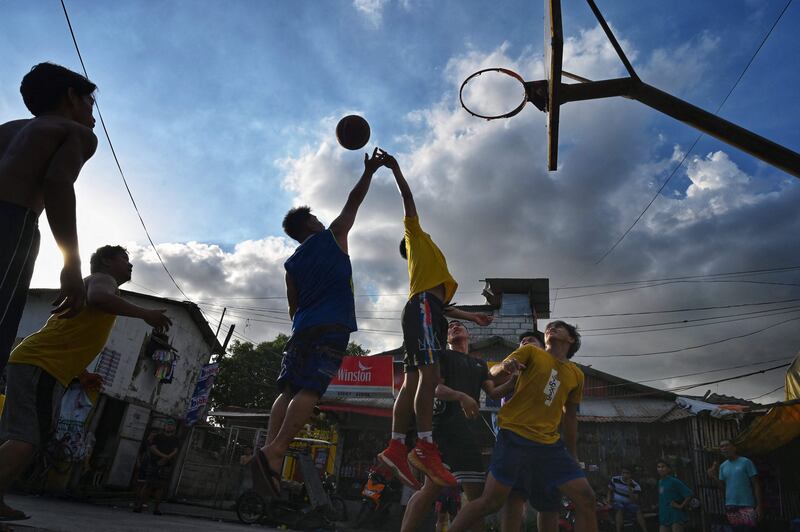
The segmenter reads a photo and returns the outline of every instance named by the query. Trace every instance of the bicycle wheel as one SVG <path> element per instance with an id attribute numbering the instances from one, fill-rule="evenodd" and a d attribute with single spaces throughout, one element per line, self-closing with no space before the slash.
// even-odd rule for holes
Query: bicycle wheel
<path id="1" fill-rule="evenodd" d="M 241 495 L 237 500 L 236 510 L 238 519 L 245 524 L 253 524 L 258 522 L 265 516 L 266 503 L 259 494 L 252 490 L 248 490 Z"/>

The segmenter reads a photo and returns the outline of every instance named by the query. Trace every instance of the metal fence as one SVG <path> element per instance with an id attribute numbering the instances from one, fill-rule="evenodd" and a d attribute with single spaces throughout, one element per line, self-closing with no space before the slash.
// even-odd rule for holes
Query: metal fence
<path id="1" fill-rule="evenodd" d="M 218 508 L 231 508 L 235 506 L 236 499 L 242 492 L 250 487 L 252 482 L 247 461 L 253 450 L 259 448 L 263 443 L 267 430 L 235 426 L 224 428 L 218 427 L 200 426 L 192 429 L 189 435 L 186 453 L 180 465 L 177 482 L 173 497 L 180 501 Z"/>

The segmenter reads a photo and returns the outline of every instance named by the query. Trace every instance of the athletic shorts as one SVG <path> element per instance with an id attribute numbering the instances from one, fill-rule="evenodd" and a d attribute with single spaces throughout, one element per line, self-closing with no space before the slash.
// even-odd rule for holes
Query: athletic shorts
<path id="1" fill-rule="evenodd" d="M 569 453 L 561 440 L 553 444 L 543 444 L 529 440 L 506 429 L 500 429 L 493 452 L 489 470 L 497 481 L 507 486 L 511 486 L 513 491 L 527 498 L 532 506 L 539 511 L 558 511 L 560 507 L 560 494 L 557 488 L 573 479 L 586 477 L 579 465 Z"/>
<path id="2" fill-rule="evenodd" d="M 485 470 L 479 445 L 473 431 L 465 423 L 451 423 L 440 426 L 434 426 L 433 437 L 440 451 L 443 463 L 447 465 L 459 484 L 470 483 L 485 483 Z"/>
<path id="3" fill-rule="evenodd" d="M 757 511 L 753 507 L 735 506 L 726 506 L 726 516 L 728 523 L 736 529 L 753 529 L 757 527 L 758 521 Z"/>
<path id="4" fill-rule="evenodd" d="M 278 389 L 282 391 L 287 385 L 292 393 L 296 393 L 301 390 L 310 390 L 316 392 L 321 397 L 325 392 L 330 382 L 339 369 L 349 341 L 349 333 L 341 330 L 329 330 L 318 334 L 295 334 L 287 343 L 281 364 L 281 369 L 277 382 Z"/>
<path id="5" fill-rule="evenodd" d="M 65 388 L 51 375 L 37 366 L 26 364 L 10 363 L 7 367 L 8 378 L 5 403 L 0 421 L 0 439 L 28 442 L 38 449 L 48 441 L 54 430 Z"/>
<path id="6" fill-rule="evenodd" d="M 1 377 L 16 338 L 17 331 L 26 302 L 27 294 L 39 249 L 40 237 L 38 226 L 38 215 L 30 209 L 0 200 L 0 375 Z"/>
<path id="7" fill-rule="evenodd" d="M 401 317 L 405 350 L 404 367 L 406 372 L 420 366 L 438 363 L 440 354 L 447 347 L 447 321 L 443 314 L 444 306 L 442 301 L 426 292 L 422 292 L 410 297 L 404 308 Z"/>
<path id="8" fill-rule="evenodd" d="M 640 508 L 637 504 L 630 502 L 613 502 L 611 507 L 615 510 L 621 510 L 625 513 L 635 514 L 635 513 L 639 512 Z"/>

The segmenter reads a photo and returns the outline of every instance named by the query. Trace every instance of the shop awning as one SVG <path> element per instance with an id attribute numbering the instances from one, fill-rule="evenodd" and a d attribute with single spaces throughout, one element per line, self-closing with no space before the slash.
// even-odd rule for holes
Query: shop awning
<path id="1" fill-rule="evenodd" d="M 789 443 L 800 436 L 800 404 L 796 404 L 800 397 L 800 355 L 798 355 L 788 370 L 785 378 L 786 400 L 789 404 L 780 404 L 773 407 L 762 417 L 756 420 L 737 438 L 735 443 L 738 449 L 743 453 L 754 455 L 767 453 Z"/>

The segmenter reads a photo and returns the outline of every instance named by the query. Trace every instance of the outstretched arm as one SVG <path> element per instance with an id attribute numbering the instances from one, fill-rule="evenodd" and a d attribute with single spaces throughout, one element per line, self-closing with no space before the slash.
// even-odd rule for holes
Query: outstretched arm
<path id="1" fill-rule="evenodd" d="M 469 312 L 453 307 L 446 307 L 444 311 L 444 315 L 449 318 L 464 320 L 470 321 L 480 326 L 486 326 L 492 323 L 493 319 L 493 316 L 485 314 Z"/>
<path id="2" fill-rule="evenodd" d="M 386 154 L 386 160 L 385 165 L 392 170 L 396 183 L 403 199 L 404 211 L 405 217 L 417 217 L 417 212 L 412 192 L 407 182 L 404 177 L 397 161 L 393 156 Z"/>
<path id="3" fill-rule="evenodd" d="M 372 177 L 377 169 L 385 163 L 387 155 L 376 147 L 371 157 L 365 154 L 364 161 L 364 172 L 359 180 L 351 191 L 345 204 L 339 216 L 331 223 L 330 228 L 341 249 L 346 253 L 348 252 L 347 240 L 348 234 L 354 223 L 358 210 L 366 195 L 370 186 Z"/>
<path id="4" fill-rule="evenodd" d="M 168 330 L 172 323 L 170 319 L 164 314 L 167 309 L 148 309 L 134 305 L 118 295 L 116 281 L 109 275 L 102 274 L 90 276 L 87 281 L 87 300 L 90 305 L 106 313 L 115 315 L 132 317 L 141 319 L 160 332 Z"/>

